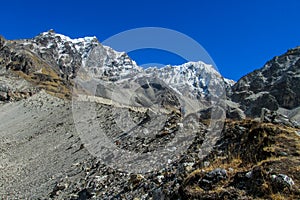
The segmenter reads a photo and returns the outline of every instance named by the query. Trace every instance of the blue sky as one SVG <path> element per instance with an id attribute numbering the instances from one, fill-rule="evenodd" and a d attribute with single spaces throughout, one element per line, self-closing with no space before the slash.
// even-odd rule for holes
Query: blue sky
<path id="1" fill-rule="evenodd" d="M 86 36 L 96 36 L 101 42 L 117 33 L 130 29 L 142 27 L 162 27 L 176 30 L 189 36 L 201 44 L 207 51 L 213 59 L 222 75 L 235 80 L 261 66 L 274 56 L 282 54 L 288 49 L 300 45 L 300 0 L 286 0 L 282 1 L 276 0 L 207 0 L 165 1 L 161 0 L 139 1 L 96 1 L 91 0 L 79 1 L 65 1 L 61 0 L 35 1 L 10 0 L 2 2 L 0 16 L 2 20 L 0 28 L 0 34 L 9 39 L 30 38 L 44 31 L 51 29 L 74 38 Z M 185 60 L 168 52 L 148 49 L 134 52 L 128 54 L 139 64 L 149 63 L 180 64 Z"/>

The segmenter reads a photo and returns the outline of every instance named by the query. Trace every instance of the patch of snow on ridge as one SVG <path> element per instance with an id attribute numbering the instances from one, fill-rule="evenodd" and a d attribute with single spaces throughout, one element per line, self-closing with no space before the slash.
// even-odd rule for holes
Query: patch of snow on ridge
<path id="1" fill-rule="evenodd" d="M 235 81 L 230 79 L 224 78 L 224 82 L 230 86 L 232 86 L 237 82 Z"/>

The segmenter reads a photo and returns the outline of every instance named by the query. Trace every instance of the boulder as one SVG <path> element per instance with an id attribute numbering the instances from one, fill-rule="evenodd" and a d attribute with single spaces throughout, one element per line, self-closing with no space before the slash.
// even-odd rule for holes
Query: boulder
<path id="1" fill-rule="evenodd" d="M 199 181 L 199 186 L 205 190 L 209 190 L 213 188 L 215 184 L 216 184 L 222 180 L 228 179 L 227 178 L 227 171 L 225 169 L 217 168 L 205 174 L 203 178 Z"/>
<path id="2" fill-rule="evenodd" d="M 7 101 L 8 99 L 8 94 L 5 92 L 0 91 L 0 101 Z"/>
<path id="3" fill-rule="evenodd" d="M 273 186 L 275 189 L 275 190 L 279 192 L 285 189 L 286 188 L 291 189 L 295 183 L 294 182 L 290 177 L 284 174 L 279 174 L 277 175 L 271 175 L 271 179 L 273 184 Z"/>

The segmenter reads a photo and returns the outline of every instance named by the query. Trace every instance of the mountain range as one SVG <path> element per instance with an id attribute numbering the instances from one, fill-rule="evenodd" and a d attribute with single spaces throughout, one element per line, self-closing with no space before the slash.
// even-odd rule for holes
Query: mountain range
<path id="1" fill-rule="evenodd" d="M 293 48 L 269 61 L 260 69 L 246 75 L 236 82 L 223 77 L 214 67 L 201 61 L 191 62 L 176 66 L 141 68 L 124 52 L 118 52 L 100 43 L 96 37 L 73 39 L 50 30 L 30 39 L 10 40 L 0 37 L 0 138 L 1 164 L 0 197 L 4 199 L 253 199 L 300 199 L 299 185 L 300 147 L 299 139 L 300 131 L 300 47 Z M 108 143 L 112 143 L 126 153 L 115 155 L 101 147 L 107 147 Z M 156 150 L 169 145 L 177 150 L 172 153 L 162 151 L 155 155 Z M 139 156 L 132 161 L 131 154 L 125 152 L 134 152 Z M 150 153 L 154 153 L 148 159 L 137 160 Z"/>

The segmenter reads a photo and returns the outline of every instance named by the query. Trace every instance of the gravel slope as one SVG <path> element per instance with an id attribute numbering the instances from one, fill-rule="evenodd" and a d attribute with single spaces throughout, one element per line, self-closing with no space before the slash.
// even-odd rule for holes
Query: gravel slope
<path id="1" fill-rule="evenodd" d="M 73 167 L 73 165 L 79 162 L 84 158 L 89 157 L 89 153 L 84 149 L 77 151 L 80 147 L 80 141 L 74 132 L 74 127 L 71 114 L 70 104 L 42 92 L 30 98 L 17 102 L 4 104 L 0 106 L 0 150 L 1 154 L 0 165 L 0 199 L 26 199 L 42 197 L 51 192 L 55 184 L 55 181 L 63 177 L 67 170 Z"/>

